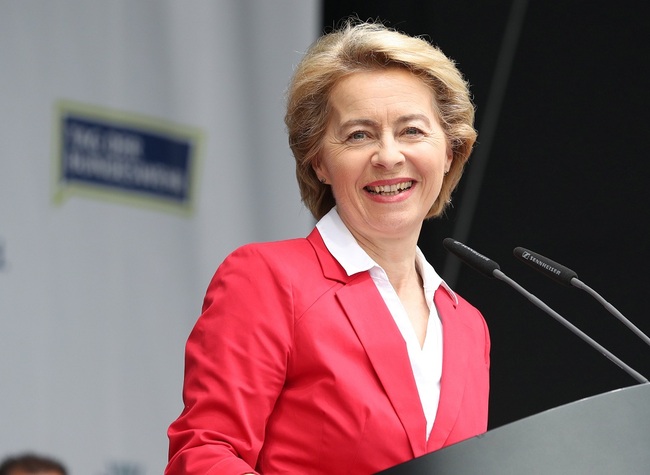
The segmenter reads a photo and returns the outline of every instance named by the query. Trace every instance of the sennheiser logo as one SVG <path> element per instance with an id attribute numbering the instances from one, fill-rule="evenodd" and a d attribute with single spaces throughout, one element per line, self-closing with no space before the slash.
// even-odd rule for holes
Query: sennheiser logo
<path id="1" fill-rule="evenodd" d="M 531 262 L 539 266 L 552 273 L 557 275 L 561 275 L 561 271 L 558 269 L 542 261 L 531 254 L 530 252 L 524 251 L 522 254 L 522 258 Z"/>
<path id="2" fill-rule="evenodd" d="M 465 249 L 470 252 L 477 257 L 484 260 L 486 262 L 490 260 L 485 256 L 484 256 L 473 249 L 457 241 L 455 241 L 456 243 Z"/>

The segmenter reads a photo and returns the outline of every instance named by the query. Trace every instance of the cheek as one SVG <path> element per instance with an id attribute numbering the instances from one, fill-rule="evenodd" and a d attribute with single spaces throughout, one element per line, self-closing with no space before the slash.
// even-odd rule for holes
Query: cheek
<path id="1" fill-rule="evenodd" d="M 445 168 L 444 161 L 442 166 L 436 166 L 435 169 L 430 170 L 431 175 L 430 184 L 430 192 L 434 201 L 437 198 L 442 188 L 444 177 L 444 172 Z"/>
<path id="2" fill-rule="evenodd" d="M 319 158 L 317 166 L 314 167 L 317 173 L 328 180 L 328 184 L 339 180 L 340 179 L 342 161 L 339 155 L 341 153 L 332 147 L 327 147 L 323 149 Z"/>
<path id="3" fill-rule="evenodd" d="M 345 197 L 351 194 L 349 183 L 343 181 L 341 176 L 334 175 L 332 179 L 331 189 L 335 199 L 338 203 L 341 199 L 345 200 Z"/>
<path id="4" fill-rule="evenodd" d="M 340 155 L 328 161 L 326 165 L 325 170 L 331 179 L 331 182 L 340 188 L 354 187 L 356 180 L 360 177 L 363 172 L 362 164 L 352 155 Z"/>
<path id="5" fill-rule="evenodd" d="M 436 177 L 433 182 L 433 183 L 431 191 L 434 200 L 436 199 L 440 192 L 442 188 L 443 179 Z"/>

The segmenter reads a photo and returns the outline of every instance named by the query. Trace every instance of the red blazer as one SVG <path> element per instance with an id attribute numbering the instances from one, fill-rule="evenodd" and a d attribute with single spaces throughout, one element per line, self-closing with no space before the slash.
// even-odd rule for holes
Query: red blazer
<path id="1" fill-rule="evenodd" d="M 436 292 L 434 300 L 443 324 L 443 369 L 438 413 L 428 443 L 425 434 L 425 420 L 404 341 L 368 272 L 348 276 L 328 251 L 316 229 L 305 239 L 247 245 L 232 253 L 218 269 L 206 293 L 203 310 L 187 342 L 184 392 L 185 409 L 168 430 L 170 443 L 167 475 L 241 474 L 255 470 L 263 474 L 370 474 L 486 431 L 487 423 L 489 372 L 489 334 L 481 313 L 460 297 L 458 306 L 442 287 Z"/>

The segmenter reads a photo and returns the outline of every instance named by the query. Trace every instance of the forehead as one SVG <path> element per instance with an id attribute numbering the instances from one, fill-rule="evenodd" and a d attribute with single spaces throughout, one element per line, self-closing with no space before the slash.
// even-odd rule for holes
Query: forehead
<path id="1" fill-rule="evenodd" d="M 376 70 L 355 72 L 339 80 L 332 90 L 330 96 L 330 105 L 331 111 L 335 116 L 366 114 L 390 112 L 427 114 L 436 119 L 434 94 L 430 87 L 420 78 L 407 70 L 400 68 L 392 68 L 384 70 Z"/>

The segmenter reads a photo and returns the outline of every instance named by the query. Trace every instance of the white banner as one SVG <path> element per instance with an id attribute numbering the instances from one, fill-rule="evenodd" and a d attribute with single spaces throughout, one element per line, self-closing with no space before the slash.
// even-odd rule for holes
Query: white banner
<path id="1" fill-rule="evenodd" d="M 204 289 L 217 266 L 226 254 L 245 242 L 304 236 L 312 226 L 312 216 L 301 206 L 283 122 L 284 93 L 294 65 L 318 33 L 318 0 L 193 0 L 189 1 L 77 0 L 5 0 L 0 3 L 0 257 L 0 457 L 30 450 L 60 458 L 72 475 L 162 474 L 167 455 L 166 427 L 180 413 L 184 342 L 200 310 Z"/>

